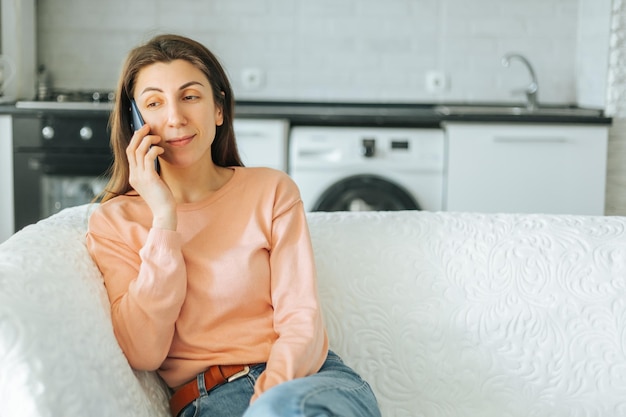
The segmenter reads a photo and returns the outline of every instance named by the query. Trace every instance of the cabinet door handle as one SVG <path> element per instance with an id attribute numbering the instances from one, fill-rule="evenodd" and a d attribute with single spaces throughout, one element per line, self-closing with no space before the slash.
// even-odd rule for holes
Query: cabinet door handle
<path id="1" fill-rule="evenodd" d="M 541 137 L 527 137 L 521 136 L 517 137 L 511 136 L 502 136 L 500 137 L 494 137 L 493 141 L 497 143 L 564 143 L 568 141 L 568 139 L 564 137 L 553 137 L 549 136 Z"/>

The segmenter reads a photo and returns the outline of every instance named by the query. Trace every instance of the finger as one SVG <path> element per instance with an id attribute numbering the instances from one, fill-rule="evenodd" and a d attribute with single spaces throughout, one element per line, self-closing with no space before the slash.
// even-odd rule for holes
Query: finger
<path id="1" fill-rule="evenodd" d="M 144 136 L 150 131 L 150 126 L 146 124 L 144 124 L 138 129 L 134 132 L 143 132 Z"/>
<path id="2" fill-rule="evenodd" d="M 157 144 L 161 142 L 161 138 L 159 136 L 153 135 L 147 135 L 142 138 L 138 143 L 137 148 L 136 146 L 135 152 L 140 154 L 142 156 L 147 152 L 150 147 Z"/>
<path id="3" fill-rule="evenodd" d="M 147 135 L 140 139 L 133 147 L 129 147 L 126 152 L 132 152 L 129 156 L 129 163 L 134 163 L 134 166 L 140 169 L 145 168 L 144 160 L 146 155 L 149 151 L 151 146 L 155 143 L 160 142 L 160 137 L 153 135 Z"/>
<path id="4" fill-rule="evenodd" d="M 136 148 L 135 153 L 139 156 L 141 157 L 147 153 L 150 147 L 153 144 L 154 136 L 150 135 L 143 137 Z"/>
<path id="5" fill-rule="evenodd" d="M 164 148 L 161 147 L 156 145 L 151 145 L 150 149 L 150 153 L 155 156 L 157 156 L 161 155 L 165 152 Z"/>
<path id="6" fill-rule="evenodd" d="M 136 148 L 138 146 L 145 136 L 149 135 L 150 130 L 149 126 L 145 125 L 141 127 L 141 128 L 134 132 L 129 143 L 128 148 L 132 148 L 131 149 L 133 152 Z"/>
<path id="7" fill-rule="evenodd" d="M 126 151 L 127 155 L 130 159 L 137 149 L 143 139 L 149 132 L 149 128 L 146 124 L 136 131 L 135 131 L 127 147 Z"/>
<path id="8" fill-rule="evenodd" d="M 150 165 L 154 166 L 154 160 L 165 151 L 162 147 L 152 145 L 148 151 L 145 155 L 144 162 L 145 166 L 150 166 Z"/>

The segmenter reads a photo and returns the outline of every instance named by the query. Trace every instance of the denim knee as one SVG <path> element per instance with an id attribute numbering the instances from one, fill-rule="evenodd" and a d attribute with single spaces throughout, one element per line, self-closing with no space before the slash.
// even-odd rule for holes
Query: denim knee
<path id="1" fill-rule="evenodd" d="M 356 373 L 342 362 L 338 356 L 330 352 L 328 358 L 320 371 L 313 375 L 285 382 L 269 390 L 260 396 L 245 413 L 243 417 L 256 417 L 289 416 L 297 417 L 328 416 L 380 417 L 378 406 L 374 395 L 369 385 Z"/>

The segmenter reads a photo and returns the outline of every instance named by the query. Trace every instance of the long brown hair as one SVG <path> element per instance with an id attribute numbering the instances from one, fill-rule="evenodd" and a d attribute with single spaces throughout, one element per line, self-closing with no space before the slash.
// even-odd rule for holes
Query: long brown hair
<path id="1" fill-rule="evenodd" d="M 137 76 L 141 69 L 149 65 L 160 62 L 168 62 L 181 59 L 189 62 L 203 72 L 211 84 L 214 102 L 223 112 L 223 124 L 216 127 L 216 136 L 211 147 L 212 161 L 219 166 L 243 166 L 237 148 L 233 126 L 234 108 L 234 99 L 231 87 L 225 72 L 215 55 L 203 45 L 191 39 L 179 35 L 165 34 L 154 37 L 146 43 L 130 51 L 125 61 L 116 91 L 115 105 L 108 121 L 111 129 L 110 144 L 114 157 L 110 180 L 98 199 L 102 202 L 131 191 L 132 187 L 129 183 L 129 166 L 125 151 L 134 132 L 131 130 L 130 101 L 133 96 Z"/>

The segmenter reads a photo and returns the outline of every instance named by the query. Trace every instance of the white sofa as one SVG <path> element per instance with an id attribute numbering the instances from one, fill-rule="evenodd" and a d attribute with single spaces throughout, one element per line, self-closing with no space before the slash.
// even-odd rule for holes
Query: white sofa
<path id="1" fill-rule="evenodd" d="M 488 215 L 461 213 L 402 212 L 371 212 L 367 213 L 313 213 L 308 215 L 318 265 L 319 285 L 332 347 L 370 382 L 380 402 L 384 417 L 429 416 L 532 417 L 626 416 L 626 218 L 537 215 Z M 167 395 L 155 374 L 131 371 L 115 340 L 110 323 L 108 304 L 101 278 L 83 245 L 89 205 L 66 210 L 19 232 L 0 246 L 0 416 L 76 417 L 81 416 L 168 416 Z"/>

